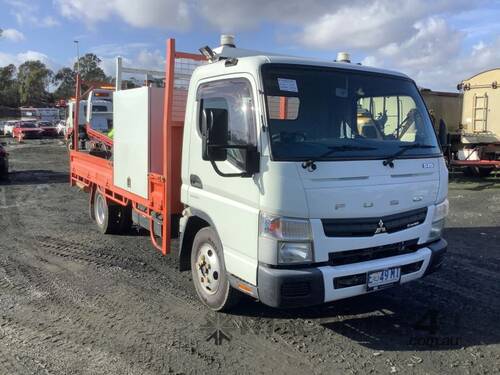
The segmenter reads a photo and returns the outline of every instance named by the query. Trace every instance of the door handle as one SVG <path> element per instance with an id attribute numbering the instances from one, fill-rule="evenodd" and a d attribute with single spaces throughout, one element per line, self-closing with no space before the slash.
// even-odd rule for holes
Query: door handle
<path id="1" fill-rule="evenodd" d="M 201 179 L 197 175 L 193 174 L 191 174 L 190 177 L 190 182 L 191 186 L 201 189 L 203 189 L 203 187 Z"/>

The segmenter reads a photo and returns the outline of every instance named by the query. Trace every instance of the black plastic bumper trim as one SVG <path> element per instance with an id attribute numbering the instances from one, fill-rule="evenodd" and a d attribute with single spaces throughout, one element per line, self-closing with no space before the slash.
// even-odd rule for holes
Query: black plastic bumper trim
<path id="1" fill-rule="evenodd" d="M 260 302 L 273 307 L 287 308 L 309 306 L 321 304 L 324 302 L 325 288 L 324 289 L 323 273 L 316 267 L 296 269 L 282 269 L 270 268 L 261 264 L 258 269 L 258 294 Z"/>
<path id="2" fill-rule="evenodd" d="M 447 250 L 447 240 L 441 239 L 437 241 L 426 245 L 432 252 L 430 261 L 424 275 L 430 274 L 436 271 L 441 267 L 444 260 L 444 257 Z"/>

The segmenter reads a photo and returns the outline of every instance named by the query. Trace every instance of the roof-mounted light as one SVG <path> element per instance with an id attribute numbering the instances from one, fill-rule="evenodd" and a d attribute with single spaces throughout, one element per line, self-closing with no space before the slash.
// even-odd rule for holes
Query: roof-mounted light
<path id="1" fill-rule="evenodd" d="M 235 45 L 235 37 L 234 35 L 226 34 L 222 34 L 220 37 L 220 42 L 221 46 L 229 47 L 233 48 L 237 47 Z"/>
<path id="2" fill-rule="evenodd" d="M 209 46 L 204 46 L 199 49 L 200 53 L 206 57 L 210 62 L 212 62 L 216 59 L 216 55 L 213 51 Z"/>
<path id="3" fill-rule="evenodd" d="M 345 52 L 339 52 L 335 61 L 338 62 L 350 63 L 351 62 L 349 53 Z"/>

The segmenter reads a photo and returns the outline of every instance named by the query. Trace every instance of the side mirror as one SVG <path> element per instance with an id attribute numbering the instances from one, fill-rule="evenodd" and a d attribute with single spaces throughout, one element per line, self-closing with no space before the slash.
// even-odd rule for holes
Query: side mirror
<path id="1" fill-rule="evenodd" d="M 212 166 L 217 174 L 223 177 L 250 177 L 259 172 L 260 164 L 260 154 L 255 145 L 243 145 L 229 144 L 228 117 L 228 111 L 224 109 L 214 108 L 205 108 L 201 114 L 202 152 L 202 159 L 211 162 Z M 227 160 L 227 150 L 242 150 L 242 154 L 244 158 L 244 171 L 240 173 L 225 173 L 220 170 L 215 162 Z"/>
<path id="2" fill-rule="evenodd" d="M 202 140 L 202 156 L 203 160 L 218 161 L 225 161 L 227 158 L 227 149 L 223 147 L 212 147 L 215 146 L 226 146 L 228 142 L 228 113 L 226 109 L 212 108 L 205 108 L 202 112 L 201 126 Z"/>

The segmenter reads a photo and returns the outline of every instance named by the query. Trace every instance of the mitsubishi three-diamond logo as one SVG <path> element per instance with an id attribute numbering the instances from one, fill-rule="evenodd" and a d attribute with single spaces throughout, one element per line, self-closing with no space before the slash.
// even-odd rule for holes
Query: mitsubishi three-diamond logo
<path id="1" fill-rule="evenodd" d="M 377 234 L 386 232 L 386 228 L 382 220 L 381 219 L 378 223 L 378 225 L 375 231 L 375 234 Z"/>

